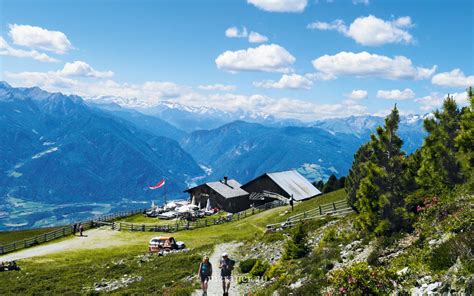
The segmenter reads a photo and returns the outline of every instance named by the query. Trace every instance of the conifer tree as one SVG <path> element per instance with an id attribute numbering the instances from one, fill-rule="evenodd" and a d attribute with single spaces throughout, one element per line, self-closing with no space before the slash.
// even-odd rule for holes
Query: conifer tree
<path id="1" fill-rule="evenodd" d="M 428 133 L 421 150 L 421 166 L 417 175 L 417 182 L 425 191 L 439 194 L 443 190 L 452 188 L 462 181 L 461 167 L 457 157 L 459 150 L 455 143 L 455 139 L 458 135 L 460 130 L 460 112 L 454 99 L 448 95 L 444 101 L 443 106 L 441 111 L 437 110 L 434 113 L 434 117 L 426 119 L 424 123 L 424 127 Z"/>
<path id="2" fill-rule="evenodd" d="M 461 162 L 463 170 L 464 175 L 473 190 L 474 190 L 474 89 L 470 86 L 467 92 L 470 103 L 470 105 L 464 108 L 462 112 L 460 123 L 460 131 L 456 139 L 456 145 L 459 149 L 459 158 Z"/>
<path id="3" fill-rule="evenodd" d="M 337 190 L 339 187 L 339 182 L 337 178 L 334 174 L 331 174 L 331 175 L 328 180 L 324 185 L 322 193 L 328 193 Z"/>
<path id="4" fill-rule="evenodd" d="M 400 120 L 398 110 L 395 106 L 390 115 L 386 117 L 384 127 L 378 127 L 375 135 L 372 133 L 370 142 L 362 146 L 356 154 L 354 162 L 346 182 L 346 188 L 351 206 L 355 207 L 359 213 L 357 221 L 360 227 L 367 230 L 373 230 L 378 234 L 388 233 L 399 230 L 408 226 L 409 216 L 405 208 L 404 198 L 407 192 L 407 186 L 410 177 L 408 173 L 405 156 L 401 149 L 403 142 L 397 134 L 398 126 Z"/>

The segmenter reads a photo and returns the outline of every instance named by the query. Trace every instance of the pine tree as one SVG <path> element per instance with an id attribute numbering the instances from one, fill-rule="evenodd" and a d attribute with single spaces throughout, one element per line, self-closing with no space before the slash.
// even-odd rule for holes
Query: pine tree
<path id="1" fill-rule="evenodd" d="M 339 187 L 339 182 L 337 178 L 334 174 L 331 174 L 331 175 L 328 180 L 324 185 L 322 193 L 328 193 L 337 190 Z"/>
<path id="2" fill-rule="evenodd" d="M 345 187 L 345 184 L 346 178 L 347 177 L 343 176 L 341 178 L 340 176 L 339 182 L 338 180 L 339 184 L 338 189 L 341 189 Z"/>
<path id="3" fill-rule="evenodd" d="M 345 190 L 348 196 L 347 198 L 349 206 L 355 211 L 359 213 L 358 207 L 357 192 L 360 186 L 360 183 L 362 178 L 363 164 L 369 161 L 371 153 L 371 148 L 368 142 L 361 146 L 355 154 L 351 169 L 349 171 L 345 184 Z"/>
<path id="4" fill-rule="evenodd" d="M 468 92 L 468 97 L 470 102 L 470 106 L 463 108 L 460 123 L 460 131 L 458 135 L 455 140 L 456 141 L 456 145 L 459 149 L 459 158 L 462 165 L 463 172 L 471 187 L 471 190 L 474 190 L 474 89 L 470 86 L 467 92 Z"/>
<path id="5" fill-rule="evenodd" d="M 407 186 L 410 177 L 407 168 L 406 158 L 401 149 L 403 142 L 397 134 L 398 126 L 400 120 L 398 110 L 395 106 L 390 115 L 386 117 L 384 127 L 378 127 L 375 135 L 371 134 L 371 140 L 360 148 L 356 154 L 354 162 L 346 182 L 350 205 L 356 209 L 359 214 L 357 222 L 360 227 L 367 230 L 374 231 L 378 234 L 393 232 L 409 226 L 409 215 L 405 208 L 404 198 L 407 192 Z"/>
<path id="6" fill-rule="evenodd" d="M 453 98 L 448 95 L 443 104 L 442 111 L 436 110 L 433 118 L 425 119 L 424 126 L 429 135 L 425 139 L 421 152 L 421 166 L 417 175 L 417 182 L 426 192 L 439 193 L 446 189 L 450 189 L 462 181 L 461 166 L 457 157 L 459 148 L 455 145 L 455 139 L 458 135 L 460 130 L 460 112 Z"/>
<path id="7" fill-rule="evenodd" d="M 313 182 L 313 184 L 316 188 L 322 192 L 324 186 L 324 182 L 321 180 L 320 180 L 316 182 Z"/>

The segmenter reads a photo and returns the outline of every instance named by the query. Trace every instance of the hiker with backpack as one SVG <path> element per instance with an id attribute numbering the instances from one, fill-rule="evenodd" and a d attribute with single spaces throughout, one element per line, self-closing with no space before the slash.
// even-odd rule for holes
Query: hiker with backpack
<path id="1" fill-rule="evenodd" d="M 223 253 L 219 268 L 221 269 L 222 284 L 223 288 L 224 296 L 228 296 L 228 293 L 230 288 L 231 274 L 235 264 L 235 261 L 229 258 L 227 253 Z"/>
<path id="2" fill-rule="evenodd" d="M 204 256 L 202 261 L 199 266 L 198 272 L 198 276 L 200 279 L 201 283 L 201 287 L 203 291 L 203 296 L 207 296 L 208 283 L 212 275 L 212 265 L 209 260 L 209 256 Z"/>

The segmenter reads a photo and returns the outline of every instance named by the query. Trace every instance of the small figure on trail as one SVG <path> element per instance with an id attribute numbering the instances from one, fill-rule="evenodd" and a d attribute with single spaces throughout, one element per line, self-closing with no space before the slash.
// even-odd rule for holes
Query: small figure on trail
<path id="1" fill-rule="evenodd" d="M 224 296 L 228 296 L 228 292 L 230 288 L 231 274 L 235 264 L 235 261 L 234 261 L 230 259 L 229 258 L 227 253 L 223 253 L 219 268 L 221 269 L 221 273 L 223 290 L 223 294 Z"/>
<path id="2" fill-rule="evenodd" d="M 83 235 L 84 227 L 82 223 L 79 224 L 79 230 L 81 238 Z"/>
<path id="3" fill-rule="evenodd" d="M 76 235 L 77 229 L 78 228 L 77 225 L 78 227 L 77 223 L 74 223 L 72 227 L 73 227 L 73 235 Z"/>
<path id="4" fill-rule="evenodd" d="M 201 287 L 203 291 L 203 296 L 207 296 L 208 283 L 212 275 L 212 265 L 209 261 L 209 257 L 208 256 L 204 256 L 202 261 L 199 266 L 198 273 L 198 275 L 199 279 L 200 277 Z"/>
<path id="5" fill-rule="evenodd" d="M 294 199 L 292 194 L 289 201 L 289 203 L 291 207 L 291 211 L 293 212 L 294 208 Z"/>

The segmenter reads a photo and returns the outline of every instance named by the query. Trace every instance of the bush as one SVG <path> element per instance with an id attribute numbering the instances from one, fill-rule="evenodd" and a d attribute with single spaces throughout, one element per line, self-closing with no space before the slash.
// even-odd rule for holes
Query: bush
<path id="1" fill-rule="evenodd" d="M 262 277 L 265 273 L 269 266 L 270 265 L 266 262 L 262 262 L 261 260 L 257 260 L 255 264 L 251 270 L 250 273 L 251 276 L 260 277 Z"/>
<path id="2" fill-rule="evenodd" d="M 276 277 L 278 278 L 279 277 L 286 271 L 280 263 L 277 263 L 269 267 L 265 274 L 266 277 L 270 279 Z"/>
<path id="3" fill-rule="evenodd" d="M 345 268 L 335 270 L 329 274 L 329 288 L 336 294 L 361 295 L 387 295 L 394 291 L 394 281 L 397 278 L 395 273 L 388 269 L 379 267 L 370 267 L 366 262 L 359 262 Z"/>
<path id="4" fill-rule="evenodd" d="M 432 252 L 430 257 L 429 264 L 432 270 L 439 271 L 445 270 L 449 268 L 456 263 L 457 258 L 464 259 L 469 261 L 472 260 L 472 251 L 474 247 L 474 243 L 472 239 L 473 234 L 474 233 L 470 232 L 460 234 L 453 238 L 441 244 L 435 249 Z"/>
<path id="5" fill-rule="evenodd" d="M 297 259 L 305 257 L 309 252 L 309 248 L 307 244 L 307 232 L 303 224 L 299 224 L 297 228 L 293 230 L 290 241 L 289 239 L 285 247 L 284 259 Z"/>
<path id="6" fill-rule="evenodd" d="M 256 263 L 257 261 L 257 259 L 250 258 L 240 262 L 239 264 L 239 268 L 241 273 L 246 273 L 250 272 Z"/>

